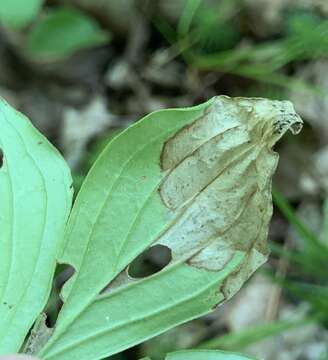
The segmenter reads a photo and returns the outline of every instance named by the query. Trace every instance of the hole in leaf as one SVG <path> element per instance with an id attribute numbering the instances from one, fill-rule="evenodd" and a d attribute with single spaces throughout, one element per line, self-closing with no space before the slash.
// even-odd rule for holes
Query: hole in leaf
<path id="1" fill-rule="evenodd" d="M 133 278 L 143 278 L 154 274 L 160 271 L 167 265 L 168 265 L 171 260 L 171 251 L 168 247 L 161 245 L 156 245 L 146 250 L 137 257 L 133 261 L 128 268 L 128 275 Z"/>
<path id="2" fill-rule="evenodd" d="M 4 158 L 2 149 L 0 147 L 0 169 L 1 169 L 3 165 L 3 160 L 4 162 L 3 158 Z"/>
<path id="3" fill-rule="evenodd" d="M 60 310 L 63 304 L 63 300 L 61 298 L 60 293 L 64 284 L 74 275 L 75 269 L 71 265 L 67 264 L 57 264 L 56 270 L 54 276 L 51 293 L 44 311 L 47 316 L 46 323 L 48 327 L 53 327 L 55 324 Z"/>

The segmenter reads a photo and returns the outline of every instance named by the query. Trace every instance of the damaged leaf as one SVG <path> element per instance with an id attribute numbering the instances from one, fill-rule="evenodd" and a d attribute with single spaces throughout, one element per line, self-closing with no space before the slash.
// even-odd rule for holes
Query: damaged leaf
<path id="1" fill-rule="evenodd" d="M 272 151 L 273 144 L 290 128 L 294 134 L 301 130 L 302 122 L 290 102 L 251 98 L 232 98 L 220 95 L 201 105 L 191 108 L 164 110 L 152 113 L 114 138 L 96 161 L 78 195 L 67 227 L 65 247 L 59 257 L 59 261 L 74 266 L 75 274 L 65 285 L 62 292 L 64 303 L 52 336 L 38 354 L 43 359 L 100 359 L 119 352 L 186 321 L 210 312 L 216 306 L 232 296 L 258 267 L 266 261 L 268 253 L 266 242 L 269 221 L 272 213 L 271 190 L 271 179 L 277 165 L 278 154 Z M 169 264 L 159 272 L 146 278 L 136 279 L 128 277 L 128 265 L 140 254 L 153 245 L 161 245 L 170 249 L 172 258 Z"/>
<path id="2" fill-rule="evenodd" d="M 0 150 L 1 155 L 0 178 L 0 195 L 1 201 L 0 226 L 0 355 L 18 352 L 31 326 L 45 306 L 50 292 L 52 279 L 56 263 L 56 256 L 62 243 L 64 230 L 71 206 L 72 194 L 71 185 L 72 181 L 68 167 L 58 152 L 32 125 L 29 120 L 12 108 L 0 98 Z"/>

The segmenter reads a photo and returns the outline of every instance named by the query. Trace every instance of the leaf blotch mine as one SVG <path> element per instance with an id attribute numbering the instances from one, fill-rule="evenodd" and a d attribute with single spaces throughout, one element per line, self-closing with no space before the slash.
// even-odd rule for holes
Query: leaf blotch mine
<path id="1" fill-rule="evenodd" d="M 272 213 L 271 183 L 278 161 L 278 154 L 272 150 L 274 145 L 289 128 L 294 133 L 298 133 L 302 126 L 302 120 L 296 113 L 291 103 L 287 101 L 277 101 L 258 98 L 230 98 L 226 96 L 219 96 L 213 101 L 199 118 L 183 128 L 165 142 L 161 156 L 161 168 L 166 172 L 159 190 L 163 204 L 167 207 L 175 220 L 171 226 L 160 236 L 156 243 L 169 247 L 172 251 L 172 261 L 183 261 L 190 266 L 209 271 L 220 271 L 226 268 L 237 253 L 244 257 L 239 267 L 226 278 L 221 287 L 221 291 L 226 299 L 232 296 L 255 270 L 266 261 L 268 255 L 267 240 L 268 228 Z"/>

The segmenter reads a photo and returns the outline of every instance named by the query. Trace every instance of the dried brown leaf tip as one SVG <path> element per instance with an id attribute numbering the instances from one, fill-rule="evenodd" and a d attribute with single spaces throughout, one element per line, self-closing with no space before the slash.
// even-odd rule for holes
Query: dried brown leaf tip
<path id="1" fill-rule="evenodd" d="M 226 296 L 235 292 L 242 282 L 246 280 L 254 270 L 266 261 L 268 252 L 266 243 L 269 223 L 272 213 L 271 182 L 278 160 L 278 154 L 272 150 L 273 146 L 289 128 L 294 133 L 298 133 L 302 127 L 302 120 L 296 113 L 292 104 L 288 101 L 276 101 L 259 98 L 231 98 L 219 95 L 211 104 L 200 118 L 177 133 L 165 143 L 162 154 L 162 168 L 166 175 L 159 191 L 163 202 L 169 209 L 174 219 L 173 223 L 156 242 L 171 248 L 173 261 L 184 261 L 193 266 L 211 271 L 220 271 L 238 250 L 245 255 L 241 268 L 227 279 L 225 285 L 229 292 Z"/>

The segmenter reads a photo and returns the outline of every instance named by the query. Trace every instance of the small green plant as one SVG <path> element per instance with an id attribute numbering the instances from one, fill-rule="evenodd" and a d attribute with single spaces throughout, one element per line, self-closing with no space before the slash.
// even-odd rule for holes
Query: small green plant
<path id="1" fill-rule="evenodd" d="M 268 253 L 266 241 L 269 222 L 272 214 L 271 181 L 279 156 L 271 149 L 289 128 L 295 134 L 301 129 L 302 122 L 290 102 L 251 98 L 231 98 L 220 95 L 197 107 L 163 110 L 150 114 L 115 137 L 99 156 L 86 178 L 71 210 L 73 190 L 70 172 L 59 152 L 36 130 L 26 118 L 1 100 L 0 105 L 0 147 L 1 151 L 0 190 L 2 205 L 0 220 L 0 355 L 20 351 L 35 355 L 42 359 L 63 360 L 94 360 L 110 356 L 159 334 L 179 324 L 208 313 L 235 294 L 254 271 L 266 261 Z M 61 290 L 63 304 L 54 328 L 47 328 L 42 312 L 48 299 L 56 263 L 71 265 L 75 272 Z M 141 253 L 154 246 L 168 250 L 172 256 L 169 263 L 157 273 L 141 278 L 133 278 L 129 272 L 130 265 Z M 167 360 L 244 359 L 238 355 L 202 350 L 169 354 Z"/>
<path id="2" fill-rule="evenodd" d="M 103 45 L 109 42 L 110 38 L 110 34 L 102 30 L 96 22 L 89 16 L 76 9 L 62 7 L 49 12 L 34 25 L 27 36 L 26 52 L 34 58 L 51 61 L 59 60 L 70 56 L 80 50 Z"/>
<path id="3" fill-rule="evenodd" d="M 23 2 L 19 0 L 2 0 L 0 6 L 0 24 L 11 31 L 15 30 L 19 35 L 14 43 L 26 57 L 43 62 L 53 62 L 65 59 L 82 50 L 107 44 L 111 39 L 111 34 L 107 31 L 103 30 L 95 20 L 87 14 L 73 7 L 59 6 L 53 9 L 43 8 L 44 0 L 27 0 Z"/>

